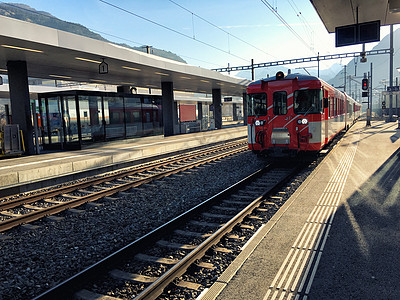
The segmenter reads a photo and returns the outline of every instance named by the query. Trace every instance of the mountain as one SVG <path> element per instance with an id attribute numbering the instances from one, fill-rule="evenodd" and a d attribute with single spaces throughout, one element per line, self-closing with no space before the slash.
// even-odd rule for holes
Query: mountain
<path id="1" fill-rule="evenodd" d="M 72 33 L 91 38 L 107 42 L 110 42 L 99 34 L 95 33 L 84 26 L 79 24 L 65 21 L 59 19 L 47 12 L 42 11 L 38 11 L 28 5 L 16 3 L 0 3 L 0 15 L 13 18 L 56 29 Z M 155 48 L 151 48 L 152 54 L 169 59 L 184 63 L 187 62 L 177 55 L 171 52 Z M 118 45 L 146 53 L 147 50 L 145 46 L 141 47 L 132 47 L 126 44 L 118 44 Z"/>

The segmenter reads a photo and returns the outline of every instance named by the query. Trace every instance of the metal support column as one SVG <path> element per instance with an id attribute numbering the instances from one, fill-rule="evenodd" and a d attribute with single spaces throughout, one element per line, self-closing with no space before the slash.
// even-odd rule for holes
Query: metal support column
<path id="1" fill-rule="evenodd" d="M 373 103 L 372 99 L 373 101 L 373 64 L 371 61 L 370 65 L 370 69 L 369 86 L 369 92 L 370 110 L 370 119 L 372 120 Z"/>
<path id="2" fill-rule="evenodd" d="M 366 126 L 371 126 L 371 116 L 370 99 L 371 95 L 370 92 L 368 92 L 367 109 L 367 121 Z M 368 74 L 366 78 L 368 78 L 369 81 L 370 76 L 370 72 L 368 72 Z M 367 73 L 364 73 L 364 79 L 366 75 L 365 74 Z M 368 86 L 368 91 L 369 91 L 369 87 Z"/>
<path id="3" fill-rule="evenodd" d="M 25 147 L 27 154 L 35 154 L 35 150 L 33 140 L 33 128 L 32 123 L 30 101 L 28 80 L 27 65 L 25 61 L 8 61 L 7 66 L 9 82 L 9 86 L 12 120 L 13 124 L 18 124 L 23 133 Z"/>
<path id="4" fill-rule="evenodd" d="M 222 114 L 221 89 L 213 89 L 212 92 L 212 97 L 214 112 L 215 128 L 217 129 L 221 129 L 222 127 Z"/>
<path id="5" fill-rule="evenodd" d="M 164 136 L 170 136 L 174 135 L 174 126 L 176 122 L 175 123 L 176 110 L 174 113 L 175 107 L 174 103 L 173 86 L 173 82 L 163 82 L 161 83 L 162 89 L 162 102 L 163 120 L 164 132 Z"/>
<path id="6" fill-rule="evenodd" d="M 254 63 L 254 59 L 251 59 L 251 69 L 252 81 L 256 80 L 255 79 L 255 72 Z"/>

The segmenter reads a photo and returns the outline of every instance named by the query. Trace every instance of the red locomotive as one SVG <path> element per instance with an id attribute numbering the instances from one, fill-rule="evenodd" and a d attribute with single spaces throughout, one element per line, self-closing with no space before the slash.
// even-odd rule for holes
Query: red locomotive
<path id="1" fill-rule="evenodd" d="M 285 76 L 283 72 L 278 72 L 276 76 L 264 79 L 252 83 L 247 87 L 248 143 L 249 149 L 257 153 L 264 153 L 272 156 L 295 155 L 301 151 L 307 152 L 320 150 L 339 132 L 350 127 L 361 114 L 361 105 L 346 94 L 336 89 L 317 77 L 299 74 L 290 74 Z"/>

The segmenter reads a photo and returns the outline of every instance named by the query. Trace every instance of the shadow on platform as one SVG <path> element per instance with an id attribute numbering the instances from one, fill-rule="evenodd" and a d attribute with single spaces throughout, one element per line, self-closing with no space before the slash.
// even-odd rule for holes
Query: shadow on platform
<path id="1" fill-rule="evenodd" d="M 344 201 L 337 211 L 308 299 L 400 299 L 400 149 L 398 149 L 352 196 Z M 396 133 L 394 138 L 398 139 L 400 135 Z"/>

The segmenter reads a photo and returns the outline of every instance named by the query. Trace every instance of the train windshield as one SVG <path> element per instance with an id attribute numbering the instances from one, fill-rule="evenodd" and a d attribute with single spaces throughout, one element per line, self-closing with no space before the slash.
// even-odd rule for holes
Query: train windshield
<path id="1" fill-rule="evenodd" d="M 296 90 L 294 93 L 294 114 L 305 114 L 322 113 L 322 107 L 321 103 L 322 99 L 322 89 L 308 89 L 306 90 Z"/>
<path id="2" fill-rule="evenodd" d="M 252 94 L 248 94 L 247 101 L 247 108 L 248 116 L 257 116 L 266 115 L 267 113 L 267 95 L 264 93 L 256 93 Z"/>
<path id="3" fill-rule="evenodd" d="M 273 92 L 273 111 L 274 115 L 283 115 L 287 114 L 287 93 L 284 91 Z"/>

